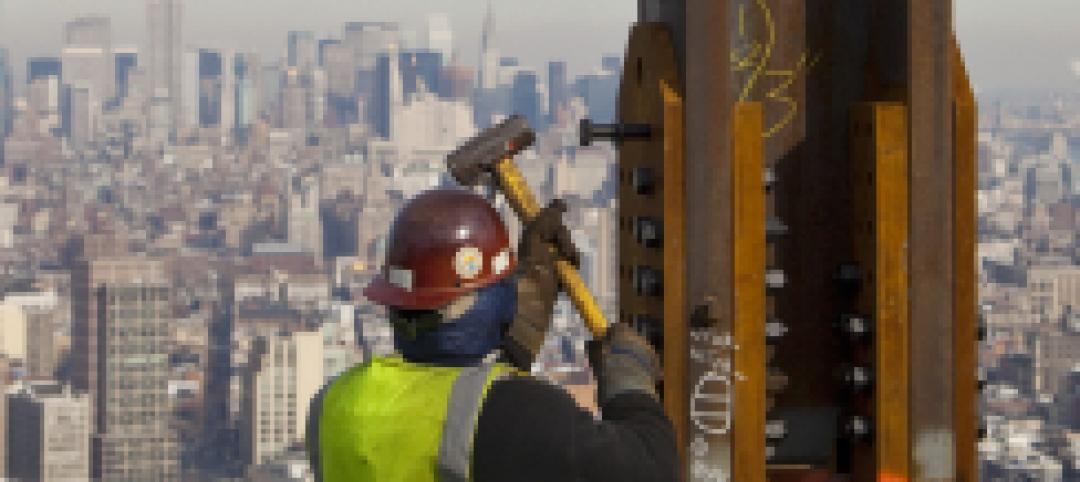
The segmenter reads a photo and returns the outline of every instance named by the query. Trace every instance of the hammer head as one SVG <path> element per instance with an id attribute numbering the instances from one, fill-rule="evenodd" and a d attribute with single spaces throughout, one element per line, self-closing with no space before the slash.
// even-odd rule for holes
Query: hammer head
<path id="1" fill-rule="evenodd" d="M 519 115 L 512 115 L 499 124 L 488 128 L 467 141 L 447 156 L 448 171 L 460 185 L 471 186 L 478 184 L 483 173 L 492 171 L 497 163 L 505 158 L 512 157 L 521 151 L 531 146 L 535 140 L 535 132 L 529 127 L 525 118 Z"/>

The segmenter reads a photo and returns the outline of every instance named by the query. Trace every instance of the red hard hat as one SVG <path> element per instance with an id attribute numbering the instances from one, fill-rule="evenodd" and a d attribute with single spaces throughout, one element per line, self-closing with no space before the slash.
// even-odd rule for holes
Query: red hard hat
<path id="1" fill-rule="evenodd" d="M 364 295 L 373 301 L 385 305 L 405 309 L 433 309 L 447 304 L 457 297 L 495 282 L 507 276 L 515 266 L 514 255 L 510 249 L 508 232 L 498 213 L 486 199 L 471 192 L 462 190 L 439 189 L 424 192 L 409 201 L 398 215 L 391 229 L 385 263 L 381 272 L 364 290 Z"/>

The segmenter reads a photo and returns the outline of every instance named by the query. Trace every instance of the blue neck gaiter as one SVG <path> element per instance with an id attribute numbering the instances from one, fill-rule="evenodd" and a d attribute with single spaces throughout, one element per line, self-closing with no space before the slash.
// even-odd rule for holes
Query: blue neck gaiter
<path id="1" fill-rule="evenodd" d="M 500 347 L 506 329 L 513 317 L 516 306 L 516 286 L 513 275 L 480 289 L 472 307 L 455 320 L 435 320 L 427 327 L 406 333 L 403 324 L 395 323 L 395 347 L 408 361 L 453 366 L 466 366 L 478 364 L 487 354 Z M 437 312 L 426 312 L 426 316 L 438 316 Z M 408 318 L 409 314 L 392 315 Z"/>

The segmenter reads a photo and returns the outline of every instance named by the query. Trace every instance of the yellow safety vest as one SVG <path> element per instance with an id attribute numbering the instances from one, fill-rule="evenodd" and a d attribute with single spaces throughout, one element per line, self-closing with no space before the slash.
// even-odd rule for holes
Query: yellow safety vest
<path id="1" fill-rule="evenodd" d="M 509 365 L 492 363 L 471 367 L 449 367 L 412 363 L 396 356 L 372 359 L 369 363 L 353 367 L 331 383 L 324 393 L 317 411 L 317 463 L 322 482 L 463 482 L 469 480 L 472 443 L 479 411 L 487 390 L 495 379 L 514 371 Z"/>

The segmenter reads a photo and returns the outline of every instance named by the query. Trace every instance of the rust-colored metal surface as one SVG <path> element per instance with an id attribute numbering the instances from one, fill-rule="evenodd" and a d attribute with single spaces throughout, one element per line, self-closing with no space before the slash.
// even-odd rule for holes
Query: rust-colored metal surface
<path id="1" fill-rule="evenodd" d="M 956 480 L 960 482 L 975 482 L 979 481 L 977 445 L 979 421 L 977 379 L 978 360 L 977 275 L 977 127 L 978 118 L 977 107 L 960 49 L 954 36 L 952 44 L 954 113 L 953 119 L 955 195 L 954 204 L 955 254 L 954 313 L 953 317 L 955 350 L 954 415 Z"/>
<path id="2" fill-rule="evenodd" d="M 852 447 L 853 475 L 856 480 L 900 481 L 909 479 L 911 462 L 908 405 L 909 375 L 908 257 L 909 219 L 907 111 L 901 103 L 862 103 L 852 109 L 850 133 L 852 142 L 852 183 L 855 203 L 855 259 L 864 272 L 857 305 L 861 314 L 865 315 L 873 327 L 868 345 L 856 347 L 858 362 L 873 365 L 872 389 L 856 394 L 858 415 L 873 421 L 872 437 L 856 442 Z"/>
<path id="3" fill-rule="evenodd" d="M 734 323 L 734 344 L 732 384 L 733 392 L 732 428 L 733 444 L 732 464 L 733 481 L 765 482 L 765 281 L 766 242 L 765 235 L 765 198 L 763 182 L 763 106 L 756 102 L 739 102 L 734 105 L 732 166 L 734 183 L 731 202 L 734 212 L 734 245 L 732 262 L 734 285 L 733 308 L 730 316 Z"/>
<path id="4" fill-rule="evenodd" d="M 942 376 L 954 366 L 953 318 L 954 260 L 954 214 L 955 178 L 953 170 L 952 127 L 952 2 L 947 0 L 908 0 L 908 98 L 911 165 L 910 172 L 911 205 L 910 268 L 911 362 L 910 411 L 913 449 L 912 481 L 949 481 L 955 477 L 953 412 L 954 408 L 953 376 Z"/>
<path id="5" fill-rule="evenodd" d="M 642 0 L 642 16 L 670 27 L 684 94 L 686 241 L 685 304 L 689 319 L 689 431 L 685 433 L 688 480 L 739 480 L 792 467 L 854 480 L 951 480 L 962 475 L 975 447 L 963 435 L 976 416 L 965 411 L 964 388 L 953 388 L 967 372 L 962 344 L 968 329 L 956 315 L 969 303 L 963 297 L 974 276 L 963 264 L 975 235 L 957 224 L 974 189 L 963 182 L 954 136 L 973 146 L 975 135 L 960 126 L 967 114 L 954 109 L 954 59 L 950 0 Z M 760 103 L 762 175 L 766 177 L 761 215 L 770 222 L 761 262 L 737 256 L 745 233 L 735 200 L 739 187 L 739 130 L 733 124 L 738 102 Z M 760 356 L 738 340 L 765 321 L 782 332 L 761 345 L 769 397 L 749 399 L 741 391 L 740 364 Z M 739 267 L 758 262 L 773 285 L 764 291 L 763 311 L 752 316 L 741 310 Z M 881 325 L 867 344 L 855 345 L 837 327 L 842 315 L 856 312 Z M 873 129 L 859 148 L 849 129 L 855 104 L 872 103 L 867 120 Z M 874 378 L 865 392 L 851 389 L 843 370 L 862 362 Z M 762 423 L 781 430 L 759 442 L 742 442 L 738 428 Z M 841 274 L 854 265 L 863 285 L 854 292 Z M 848 430 L 852 415 L 865 415 L 865 435 Z M 752 453 L 744 460 L 743 443 L 762 448 L 765 459 Z M 756 414 L 763 404 L 761 421 L 743 419 L 742 413 Z M 755 323 L 744 327 L 744 314 Z"/>
<path id="6" fill-rule="evenodd" d="M 689 352 L 685 303 L 686 237 L 683 165 L 683 106 L 675 60 L 669 32 L 662 24 L 640 23 L 631 30 L 619 100 L 619 119 L 621 123 L 650 125 L 653 133 L 649 140 L 629 141 L 619 147 L 620 321 L 634 326 L 649 337 L 659 350 L 664 366 L 662 393 L 665 408 L 676 429 L 680 453 L 684 455 L 689 434 L 687 363 Z"/>
<path id="7" fill-rule="evenodd" d="M 674 86 L 662 82 L 660 89 L 664 101 L 663 158 L 664 180 L 663 203 L 663 236 L 664 242 L 663 265 L 664 281 L 663 324 L 664 402 L 667 413 L 673 421 L 677 421 L 676 430 L 679 441 L 680 456 L 684 461 L 688 429 L 688 414 L 689 404 L 687 376 L 689 347 L 688 320 L 686 309 L 685 288 L 686 274 L 685 223 L 684 164 L 683 101 Z"/>

